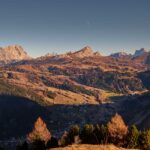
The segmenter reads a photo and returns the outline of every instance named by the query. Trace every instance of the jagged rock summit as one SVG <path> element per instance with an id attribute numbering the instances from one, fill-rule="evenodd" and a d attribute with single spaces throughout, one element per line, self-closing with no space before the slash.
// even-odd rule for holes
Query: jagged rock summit
<path id="1" fill-rule="evenodd" d="M 140 48 L 142 49 L 137 50 L 136 49 L 134 54 L 130 54 L 122 51 L 122 52 L 113 53 L 109 56 L 116 58 L 120 58 L 131 59 L 136 60 L 134 59 L 139 59 L 143 60 L 144 63 L 145 61 L 146 60 L 149 53 L 150 53 L 149 49 L 144 48 Z"/>
<path id="2" fill-rule="evenodd" d="M 14 61 L 24 60 L 31 59 L 31 58 L 20 45 L 12 45 L 14 46 L 9 46 L 4 48 L 0 48 L 0 61 L 6 63 L 8 63 Z"/>
<path id="3" fill-rule="evenodd" d="M 94 56 L 98 56 L 101 54 L 98 52 L 94 52 L 92 48 L 89 46 L 87 46 L 85 47 L 80 50 L 69 54 L 70 56 L 82 58 L 87 57 Z"/>
<path id="4" fill-rule="evenodd" d="M 136 50 L 133 56 L 133 57 L 137 57 L 149 52 L 149 50 L 145 48 L 141 48 L 140 50 Z"/>
<path id="5" fill-rule="evenodd" d="M 115 58 L 121 58 L 129 56 L 130 55 L 125 52 L 116 52 L 118 53 L 114 53 L 109 56 L 111 56 Z"/>

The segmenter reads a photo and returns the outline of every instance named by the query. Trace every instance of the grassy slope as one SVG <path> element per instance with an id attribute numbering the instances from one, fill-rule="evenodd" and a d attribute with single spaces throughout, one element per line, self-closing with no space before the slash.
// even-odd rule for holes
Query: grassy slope
<path id="1" fill-rule="evenodd" d="M 72 145 L 67 147 L 61 148 L 55 148 L 51 150 L 128 150 L 130 149 L 119 148 L 113 145 Z"/>
<path id="2" fill-rule="evenodd" d="M 35 92 L 30 90 L 29 88 L 25 88 L 14 85 L 13 85 L 9 83 L 5 80 L 2 80 L 1 78 L 0 83 L 0 95 L 6 95 L 19 96 L 31 99 L 31 100 L 35 101 L 40 104 L 43 105 L 45 104 L 42 98 L 43 97 L 38 96 Z"/>

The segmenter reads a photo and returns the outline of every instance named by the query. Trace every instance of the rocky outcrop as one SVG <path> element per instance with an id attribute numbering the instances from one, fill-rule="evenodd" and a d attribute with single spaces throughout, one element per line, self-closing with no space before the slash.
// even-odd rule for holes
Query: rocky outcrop
<path id="1" fill-rule="evenodd" d="M 2 62 L 4 63 L 8 63 L 21 60 L 27 60 L 31 58 L 24 50 L 21 46 L 17 45 L 13 45 L 15 46 L 9 46 L 4 48 L 0 48 L 0 60 L 1 64 Z"/>
<path id="2" fill-rule="evenodd" d="M 134 57 L 142 56 L 144 54 L 148 52 L 148 49 L 144 48 L 139 49 L 141 50 L 136 50 L 133 56 Z"/>
<path id="3" fill-rule="evenodd" d="M 118 58 L 122 58 L 131 57 L 131 55 L 124 52 L 117 52 L 119 53 L 114 53 L 110 55 L 111 57 Z"/>
<path id="4" fill-rule="evenodd" d="M 67 55 L 69 55 L 73 57 L 83 58 L 86 57 L 96 56 L 100 56 L 100 53 L 98 52 L 94 52 L 91 47 L 87 46 L 78 51 L 72 53 L 72 52 Z"/>

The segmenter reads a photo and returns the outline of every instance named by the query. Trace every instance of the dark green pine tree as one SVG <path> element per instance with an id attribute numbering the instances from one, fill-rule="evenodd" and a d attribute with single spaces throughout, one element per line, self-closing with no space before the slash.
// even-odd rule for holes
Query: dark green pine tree
<path id="1" fill-rule="evenodd" d="M 136 126 L 134 125 L 132 125 L 129 129 L 129 131 L 127 137 L 127 147 L 132 148 L 137 148 L 138 146 L 138 144 L 139 132 Z"/>
<path id="2" fill-rule="evenodd" d="M 96 124 L 94 130 L 94 134 L 97 140 L 96 139 L 97 144 L 100 144 L 102 139 L 101 133 L 101 129 L 99 124 Z"/>
<path id="3" fill-rule="evenodd" d="M 98 123 L 95 127 L 94 132 L 96 139 L 95 143 L 96 141 L 97 143 L 98 144 L 107 144 L 108 135 L 108 131 L 107 126 L 103 125 L 104 124 L 100 125 Z"/>
<path id="4" fill-rule="evenodd" d="M 107 125 L 103 125 L 103 123 L 100 127 L 101 135 L 101 144 L 107 144 L 108 142 L 108 129 Z"/>
<path id="5" fill-rule="evenodd" d="M 150 150 L 150 129 L 147 130 L 142 132 L 139 137 L 139 144 L 141 149 L 146 150 Z"/>
<path id="6" fill-rule="evenodd" d="M 94 132 L 94 126 L 91 124 L 85 124 L 81 132 L 81 135 L 80 136 L 83 144 L 93 144 L 97 143 L 97 142 Z"/>
<path id="7" fill-rule="evenodd" d="M 75 136 L 79 136 L 80 134 L 80 127 L 77 125 L 73 125 L 70 129 L 68 133 L 68 141 L 69 143 L 67 144 L 71 144 L 75 142 Z"/>

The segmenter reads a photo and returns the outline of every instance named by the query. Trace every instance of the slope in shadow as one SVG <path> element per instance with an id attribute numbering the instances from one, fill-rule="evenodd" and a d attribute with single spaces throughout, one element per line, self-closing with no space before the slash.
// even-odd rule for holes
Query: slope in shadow
<path id="1" fill-rule="evenodd" d="M 45 120 L 50 130 L 54 135 L 59 136 L 73 124 L 78 124 L 81 126 L 87 123 L 104 123 L 108 122 L 113 115 L 118 111 L 122 116 L 126 123 L 130 125 L 133 124 L 137 124 L 141 129 L 145 128 L 150 127 L 150 110 L 149 112 L 150 106 L 150 94 L 146 94 L 142 96 L 134 96 L 120 97 L 113 99 L 113 103 L 104 104 L 98 105 L 54 105 L 46 107 L 41 106 L 33 102 L 28 99 L 21 97 L 2 95 L 0 97 L 0 140 L 9 138 L 14 137 L 19 137 L 24 136 L 31 130 L 36 119 L 40 116 Z"/>
<path id="2" fill-rule="evenodd" d="M 150 128 L 150 92 L 147 93 L 139 96 L 136 95 L 134 96 L 127 97 L 125 101 L 122 101 L 120 104 L 120 108 L 118 108 L 118 111 L 123 117 L 126 121 L 128 125 L 136 124 L 140 129 L 143 129 Z"/>
<path id="3" fill-rule="evenodd" d="M 19 136 L 24 135 L 29 132 L 32 128 L 34 123 L 38 116 L 43 116 L 41 117 L 46 118 L 46 114 L 48 114 L 45 108 L 37 104 L 26 98 L 16 96 L 4 95 L 0 95 L 0 140 L 11 137 L 15 137 Z"/>

